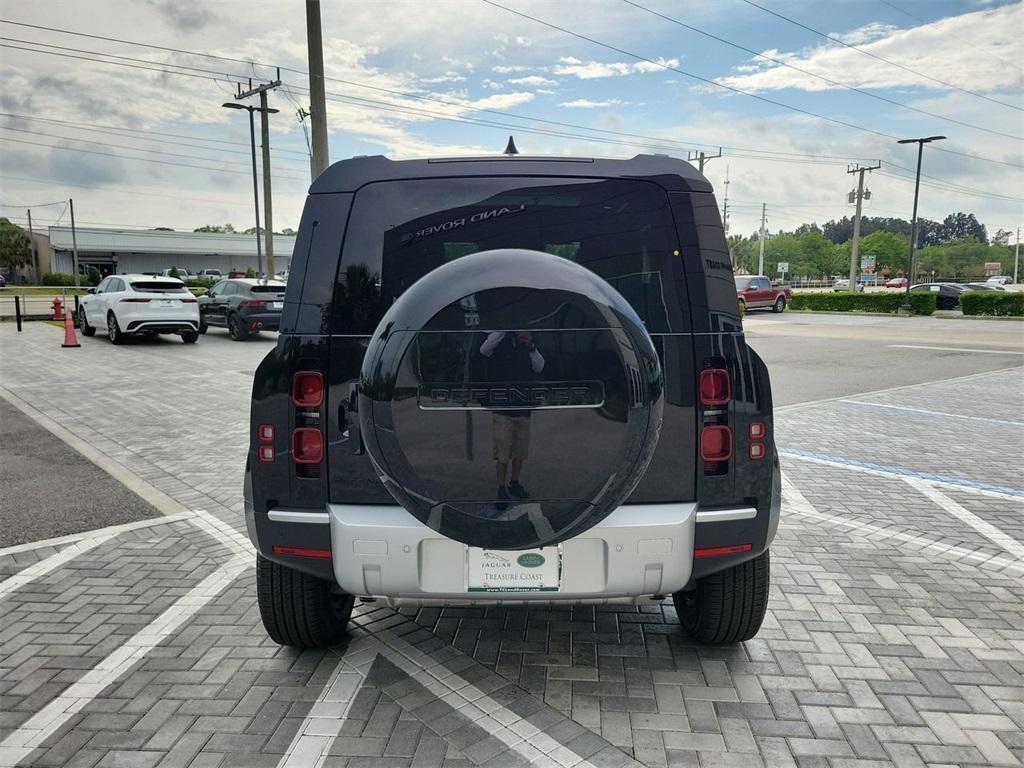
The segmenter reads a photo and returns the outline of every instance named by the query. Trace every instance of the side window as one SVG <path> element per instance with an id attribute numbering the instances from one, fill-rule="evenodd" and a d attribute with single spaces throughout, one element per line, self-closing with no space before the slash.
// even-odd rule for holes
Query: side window
<path id="1" fill-rule="evenodd" d="M 112 278 L 105 278 L 97 287 L 95 293 L 99 294 L 105 292 L 108 288 Z"/>
<path id="2" fill-rule="evenodd" d="M 223 283 L 223 289 L 219 295 L 224 296 L 229 296 L 239 293 L 237 284 L 231 282 Z"/>
<path id="3" fill-rule="evenodd" d="M 118 278 L 111 278 L 110 283 L 105 292 L 121 292 L 125 290 L 124 282 Z"/>

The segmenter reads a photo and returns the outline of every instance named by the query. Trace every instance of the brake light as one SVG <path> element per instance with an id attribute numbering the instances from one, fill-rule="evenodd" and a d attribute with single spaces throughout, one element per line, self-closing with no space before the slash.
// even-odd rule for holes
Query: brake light
<path id="1" fill-rule="evenodd" d="M 764 422 L 756 421 L 750 423 L 748 430 L 749 437 L 753 440 L 763 440 L 768 432 Z"/>
<path id="2" fill-rule="evenodd" d="M 316 464 L 321 462 L 323 458 L 323 448 L 324 444 L 322 432 L 318 428 L 302 427 L 294 430 L 292 434 L 292 448 L 293 460 L 300 464 Z"/>
<path id="3" fill-rule="evenodd" d="M 148 303 L 152 300 L 148 298 L 124 298 L 119 301 L 122 303 Z"/>
<path id="4" fill-rule="evenodd" d="M 273 545 L 274 554 L 321 559 L 331 559 L 331 551 L 329 550 Z"/>
<path id="5" fill-rule="evenodd" d="M 701 404 L 707 406 L 716 406 L 728 404 L 731 399 L 731 382 L 728 371 L 724 369 L 708 369 L 701 371 L 699 379 L 699 388 Z"/>
<path id="6" fill-rule="evenodd" d="M 318 407 L 323 403 L 324 389 L 323 375 L 318 371 L 300 371 L 295 374 L 293 380 L 292 399 L 295 406 L 313 408 Z"/>
<path id="7" fill-rule="evenodd" d="M 714 425 L 704 427 L 701 433 L 700 442 L 701 458 L 706 462 L 718 462 L 728 460 L 732 455 L 732 432 L 728 426 Z"/>
<path id="8" fill-rule="evenodd" d="M 260 300 L 244 300 L 240 302 L 239 307 L 248 308 L 265 308 L 267 303 L 266 301 Z"/>

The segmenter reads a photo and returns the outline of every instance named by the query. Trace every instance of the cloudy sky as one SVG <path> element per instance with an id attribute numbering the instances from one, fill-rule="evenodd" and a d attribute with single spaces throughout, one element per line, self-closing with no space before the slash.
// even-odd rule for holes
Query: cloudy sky
<path id="1" fill-rule="evenodd" d="M 869 176 L 868 214 L 910 217 L 916 151 L 894 138 L 945 134 L 949 139 L 926 149 L 920 212 L 931 219 L 959 210 L 975 212 L 992 233 L 1024 224 L 1022 51 L 1024 4 L 999 0 L 858 0 L 822 3 L 799 0 L 558 0 L 324 1 L 322 11 L 331 159 L 374 153 L 399 158 L 498 152 L 512 132 L 522 153 L 628 157 L 641 152 L 723 154 L 704 169 L 722 201 L 728 171 L 731 232 L 749 234 L 757 228 L 761 201 L 767 201 L 771 231 L 850 214 L 848 163 L 880 160 L 883 168 Z M 309 176 L 307 142 L 296 110 L 309 104 L 303 2 L 203 2 L 199 0 L 4 0 L 0 62 L 0 213 L 22 223 L 27 205 L 43 227 L 61 217 L 63 205 L 41 206 L 72 196 L 81 225 L 192 229 L 203 224 L 230 222 L 241 229 L 253 224 L 248 127 L 244 113 L 221 108 L 240 81 L 271 79 L 279 66 L 284 86 L 271 95 L 273 164 L 275 229 L 297 225 Z"/>

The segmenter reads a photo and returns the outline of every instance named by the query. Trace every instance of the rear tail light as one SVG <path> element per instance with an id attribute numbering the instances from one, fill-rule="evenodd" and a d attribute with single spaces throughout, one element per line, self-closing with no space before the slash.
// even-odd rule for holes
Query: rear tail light
<path id="1" fill-rule="evenodd" d="M 149 303 L 152 299 L 144 298 L 124 298 L 119 301 L 122 303 Z"/>
<path id="2" fill-rule="evenodd" d="M 759 460 L 764 458 L 767 452 L 765 444 L 760 442 L 754 442 L 749 445 L 748 455 L 751 460 Z"/>
<path id="3" fill-rule="evenodd" d="M 728 426 L 714 425 L 704 427 L 701 433 L 700 442 L 701 458 L 706 462 L 718 462 L 728 460 L 732 455 L 732 432 Z"/>
<path id="4" fill-rule="evenodd" d="M 265 308 L 267 303 L 266 301 L 258 300 L 244 300 L 240 302 L 239 306 L 243 308 Z"/>
<path id="5" fill-rule="evenodd" d="M 257 431 L 259 440 L 262 442 L 273 442 L 275 435 L 275 430 L 273 425 L 267 424 L 260 424 Z"/>
<path id="6" fill-rule="evenodd" d="M 318 407 L 322 404 L 324 395 L 324 384 L 322 374 L 318 371 L 300 371 L 293 377 L 292 399 L 295 406 L 313 408 Z"/>
<path id="7" fill-rule="evenodd" d="M 194 297 L 184 297 L 186 298 L 181 298 L 179 299 L 181 303 L 197 303 L 197 299 Z"/>
<path id="8" fill-rule="evenodd" d="M 695 559 L 738 553 L 748 552 L 752 550 L 752 545 L 748 543 L 744 544 L 695 549 L 694 554 Z"/>
<path id="9" fill-rule="evenodd" d="M 701 404 L 707 406 L 716 406 L 728 404 L 731 399 L 731 382 L 728 371 L 721 369 L 708 369 L 701 371 L 699 381 L 699 388 Z"/>
<path id="10" fill-rule="evenodd" d="M 271 445 L 260 445 L 257 452 L 259 461 L 265 463 L 271 463 L 275 461 L 276 455 L 275 448 Z"/>
<path id="11" fill-rule="evenodd" d="M 322 432 L 318 428 L 302 427 L 294 430 L 292 434 L 292 448 L 293 460 L 300 464 L 319 464 L 323 458 L 324 441 Z"/>
<path id="12" fill-rule="evenodd" d="M 749 424 L 748 433 L 751 440 L 763 440 L 768 432 L 764 422 L 756 421 Z"/>
<path id="13" fill-rule="evenodd" d="M 273 550 L 275 554 L 320 559 L 331 559 L 331 551 L 327 550 L 297 547 L 293 547 L 278 545 L 274 545 Z"/>

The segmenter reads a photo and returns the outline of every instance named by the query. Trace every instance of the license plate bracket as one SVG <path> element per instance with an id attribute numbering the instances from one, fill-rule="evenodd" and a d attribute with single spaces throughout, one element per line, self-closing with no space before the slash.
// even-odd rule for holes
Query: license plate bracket
<path id="1" fill-rule="evenodd" d="M 466 547 L 467 591 L 471 593 L 551 592 L 559 592 L 561 584 L 561 560 L 559 547 L 554 546 L 526 550 L 506 551 Z"/>

